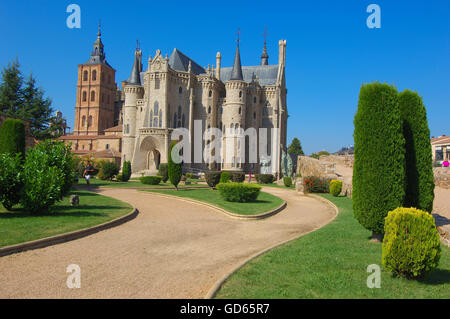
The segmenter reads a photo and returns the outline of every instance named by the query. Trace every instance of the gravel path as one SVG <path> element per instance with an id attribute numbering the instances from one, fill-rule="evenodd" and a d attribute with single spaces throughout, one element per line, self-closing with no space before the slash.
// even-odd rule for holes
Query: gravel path
<path id="1" fill-rule="evenodd" d="M 281 197 L 287 201 L 288 207 L 279 214 L 264 220 L 250 221 L 231 218 L 204 206 L 175 199 L 168 200 L 151 193 L 128 189 L 100 189 L 99 193 L 125 201 L 137 207 L 140 212 L 137 218 L 120 226 L 77 240 L 41 249 L 0 257 L 0 298 L 203 298 L 214 283 L 235 266 L 254 254 L 277 243 L 302 235 L 326 224 L 334 218 L 335 211 L 326 204 L 314 198 L 297 196 L 294 191 L 266 187 L 266 191 Z M 70 264 L 78 264 L 81 269 L 81 289 L 69 289 L 66 285 L 67 276 L 66 267 Z"/>

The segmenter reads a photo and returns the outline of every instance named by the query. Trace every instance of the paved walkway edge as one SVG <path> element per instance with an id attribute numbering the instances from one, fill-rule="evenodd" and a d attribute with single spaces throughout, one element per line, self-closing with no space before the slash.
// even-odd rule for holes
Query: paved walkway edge
<path id="1" fill-rule="evenodd" d="M 118 226 L 135 218 L 139 213 L 137 209 L 133 207 L 131 212 L 125 215 L 104 223 L 91 227 L 63 234 L 53 236 L 36 240 L 0 248 L 0 257 L 20 252 L 41 248 L 58 244 L 88 236 L 98 232 L 104 230 Z"/>
<path id="2" fill-rule="evenodd" d="M 297 235 L 291 238 L 265 249 L 264 250 L 253 255 L 248 258 L 234 268 L 228 273 L 224 275 L 221 279 L 214 284 L 214 285 L 208 292 L 204 299 L 210 299 L 214 298 L 216 294 L 227 280 L 236 272 L 251 261 L 256 258 L 280 246 L 281 246 L 315 231 L 327 225 L 335 219 L 338 215 L 339 211 L 336 205 L 330 201 L 320 196 L 312 194 L 302 196 L 307 196 L 315 198 L 331 206 L 335 210 L 335 215 L 327 223 L 316 228 L 299 236 Z"/>
<path id="3" fill-rule="evenodd" d="M 184 201 L 189 202 L 196 204 L 205 206 L 214 210 L 218 211 L 231 217 L 239 219 L 252 220 L 257 220 L 267 218 L 276 214 L 280 212 L 286 208 L 287 202 L 283 200 L 283 203 L 278 207 L 274 209 L 264 213 L 256 215 L 245 215 L 235 214 L 228 211 L 217 206 L 204 202 L 188 198 L 171 195 L 163 194 L 156 192 L 151 192 L 147 192 L 161 197 L 173 199 L 174 198 Z"/>

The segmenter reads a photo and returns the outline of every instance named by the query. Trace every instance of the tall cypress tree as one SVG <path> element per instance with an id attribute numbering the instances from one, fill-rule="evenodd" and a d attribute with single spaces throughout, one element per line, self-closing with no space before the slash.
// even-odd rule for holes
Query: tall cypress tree
<path id="1" fill-rule="evenodd" d="M 178 185 L 181 179 L 182 173 L 182 165 L 183 164 L 174 162 L 174 161 L 172 157 L 172 149 L 176 146 L 177 142 L 176 141 L 172 141 L 169 152 L 168 157 L 168 174 L 170 182 L 178 189 L 177 185 Z"/>
<path id="2" fill-rule="evenodd" d="M 403 124 L 403 131 L 405 139 L 405 148 L 406 150 L 405 157 L 406 183 L 404 207 L 414 207 L 432 213 L 434 197 L 434 178 L 432 164 L 432 152 L 430 140 L 430 132 L 425 107 L 421 98 L 417 92 L 413 92 L 408 89 L 399 94 L 399 103 Z"/>
<path id="3" fill-rule="evenodd" d="M 360 92 L 358 106 L 354 121 L 354 139 L 355 147 L 353 175 L 353 206 L 355 218 L 366 228 L 372 231 L 374 237 L 379 239 L 384 232 L 384 220 L 388 212 L 398 207 L 402 206 L 405 193 L 405 187 L 404 150 L 405 140 L 403 136 L 402 124 L 398 102 L 398 92 L 392 85 L 377 83 L 362 85 Z"/>
<path id="4" fill-rule="evenodd" d="M 14 156 L 16 154 L 20 154 L 23 160 L 24 159 L 25 149 L 25 125 L 21 120 L 9 118 L 8 117 L 0 128 L 0 154 L 8 153 Z"/>

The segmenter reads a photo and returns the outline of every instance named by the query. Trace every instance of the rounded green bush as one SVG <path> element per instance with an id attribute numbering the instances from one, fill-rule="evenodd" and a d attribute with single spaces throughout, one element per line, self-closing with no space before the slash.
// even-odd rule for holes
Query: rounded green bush
<path id="1" fill-rule="evenodd" d="M 435 221 L 432 215 L 424 211 L 413 208 L 406 208 L 401 207 L 389 212 L 385 220 L 385 234 L 382 246 L 382 262 L 384 267 L 395 275 L 407 278 L 417 278 L 423 276 L 437 267 L 440 259 L 440 240 L 438 232 L 435 225 Z"/>
<path id="2" fill-rule="evenodd" d="M 259 195 L 261 188 L 261 186 L 254 184 L 247 184 L 236 182 L 229 182 L 225 183 L 220 183 L 216 186 L 221 196 L 227 201 L 234 202 L 248 202 L 255 201 Z"/>
<path id="3" fill-rule="evenodd" d="M 118 174 L 120 169 L 116 163 L 108 161 L 104 161 L 101 166 L 101 170 L 102 174 L 105 179 L 111 180 Z"/>
<path id="4" fill-rule="evenodd" d="M 222 172 L 220 176 L 220 183 L 225 183 L 230 181 L 231 177 L 230 173 L 228 172 Z"/>
<path id="5" fill-rule="evenodd" d="M 258 183 L 264 184 L 268 184 L 273 183 L 274 179 L 274 176 L 271 174 L 256 174 L 255 177 Z"/>
<path id="6" fill-rule="evenodd" d="M 160 176 L 144 176 L 140 178 L 141 183 L 143 184 L 152 185 L 157 185 L 161 183 L 162 177 Z"/>
<path id="7" fill-rule="evenodd" d="M 342 186 L 343 184 L 341 180 L 331 180 L 329 185 L 330 193 L 331 194 L 336 197 L 340 194 L 342 190 Z"/>
<path id="8" fill-rule="evenodd" d="M 232 182 L 236 182 L 241 183 L 245 180 L 245 173 L 243 172 L 231 172 L 231 178 Z"/>
<path id="9" fill-rule="evenodd" d="M 292 185 L 292 178 L 288 176 L 284 176 L 286 177 L 283 177 L 283 182 L 286 187 L 291 187 Z"/>

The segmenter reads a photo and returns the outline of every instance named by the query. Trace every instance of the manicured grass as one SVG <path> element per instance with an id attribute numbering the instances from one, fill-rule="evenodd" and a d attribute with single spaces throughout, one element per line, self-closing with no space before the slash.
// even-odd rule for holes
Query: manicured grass
<path id="1" fill-rule="evenodd" d="M 114 219 L 131 212 L 132 207 L 128 204 L 112 198 L 85 191 L 73 191 L 72 193 L 80 196 L 80 205 L 75 207 L 71 206 L 67 197 L 53 207 L 50 212 L 37 215 L 32 215 L 19 208 L 11 212 L 6 211 L 0 204 L 0 247 L 7 246 L 20 243 L 65 233 L 97 225 Z"/>
<path id="2" fill-rule="evenodd" d="M 381 266 L 381 244 L 368 241 L 371 234 L 360 225 L 353 216 L 351 199 L 344 197 L 335 197 L 328 194 L 322 196 L 334 202 L 338 207 L 340 212 L 337 218 L 328 225 L 314 232 L 273 250 L 252 261 L 229 278 L 215 298 L 372 298 L 450 298 L 450 248 L 443 246 L 439 268 L 422 280 L 408 280 L 400 278 L 395 278 Z M 368 288 L 366 283 L 368 275 L 367 266 L 372 264 L 380 265 L 381 269 L 381 288 Z"/>
<path id="3" fill-rule="evenodd" d="M 235 202 L 227 202 L 221 197 L 218 190 L 208 189 L 183 189 L 179 190 L 145 190 L 147 191 L 193 199 L 214 205 L 233 213 L 243 215 L 255 215 L 265 213 L 280 206 L 284 202 L 281 198 L 264 192 L 260 192 L 258 199 L 254 202 L 243 203 Z"/>
<path id="4" fill-rule="evenodd" d="M 91 187 L 102 187 L 125 188 L 139 188 L 162 187 L 175 187 L 169 182 L 165 183 L 161 183 L 157 185 L 152 185 L 144 184 L 139 181 L 134 179 L 127 182 L 110 181 L 106 180 L 94 179 L 90 179 Z M 179 185 L 179 188 L 188 187 L 205 187 L 208 185 L 202 184 L 192 184 L 190 185 Z M 78 185 L 83 186 L 87 186 L 86 182 L 84 178 L 80 178 L 78 184 Z"/>

